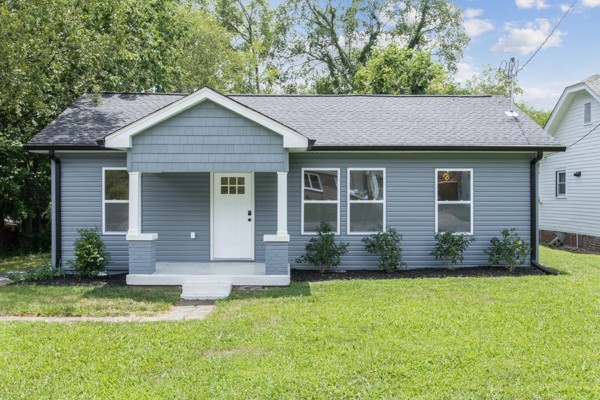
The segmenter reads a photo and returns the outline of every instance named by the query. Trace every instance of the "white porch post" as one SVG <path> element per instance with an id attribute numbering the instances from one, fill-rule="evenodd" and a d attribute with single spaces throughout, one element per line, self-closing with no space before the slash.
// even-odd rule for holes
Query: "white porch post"
<path id="1" fill-rule="evenodd" d="M 278 187 L 277 196 L 277 236 L 284 237 L 288 235 L 287 222 L 288 215 L 287 208 L 287 202 L 288 204 L 287 195 L 287 172 L 277 172 L 277 189 Z"/>
<path id="2" fill-rule="evenodd" d="M 129 224 L 128 235 L 140 235 L 142 231 L 141 226 L 141 172 L 131 171 L 133 172 L 129 172 Z"/>

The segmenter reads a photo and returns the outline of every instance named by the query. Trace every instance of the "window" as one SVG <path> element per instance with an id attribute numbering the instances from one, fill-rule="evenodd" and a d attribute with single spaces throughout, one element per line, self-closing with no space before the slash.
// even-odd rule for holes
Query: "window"
<path id="1" fill-rule="evenodd" d="M 103 168 L 103 191 L 102 195 L 103 203 L 103 234 L 124 234 L 128 231 L 129 213 L 129 176 L 126 168 Z"/>
<path id="2" fill-rule="evenodd" d="M 339 234 L 339 198 L 340 196 L 338 183 L 340 170 L 338 169 L 322 168 L 324 169 L 302 169 L 303 180 L 302 187 L 302 234 L 314 234 L 322 223 L 327 223 L 331 225 L 333 232 Z"/>
<path id="3" fill-rule="evenodd" d="M 435 228 L 436 232 L 451 232 L 473 235 L 473 169 L 436 169 L 435 202 Z"/>
<path id="4" fill-rule="evenodd" d="M 221 194 L 245 194 L 245 177 L 221 177 Z"/>
<path id="5" fill-rule="evenodd" d="M 367 234 L 385 231 L 385 169 L 348 169 L 348 234 Z"/>
<path id="6" fill-rule="evenodd" d="M 556 197 L 565 197 L 566 195 L 566 171 L 562 170 L 564 171 L 557 171 L 556 174 Z"/>
<path id="7" fill-rule="evenodd" d="M 584 104 L 584 124 L 588 124 L 592 122 L 591 107 L 591 103 L 589 102 Z"/>

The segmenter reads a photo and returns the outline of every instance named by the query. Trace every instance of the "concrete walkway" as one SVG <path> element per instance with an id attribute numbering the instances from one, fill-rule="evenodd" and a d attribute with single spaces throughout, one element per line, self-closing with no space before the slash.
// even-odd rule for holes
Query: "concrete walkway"
<path id="1" fill-rule="evenodd" d="M 16 316 L 0 316 L 0 322 L 14 322 L 18 321 L 33 322 L 55 322 L 60 323 L 83 322 L 101 322 L 116 323 L 139 322 L 181 321 L 202 320 L 212 311 L 214 305 L 214 301 L 182 301 L 167 313 L 155 316 L 134 316 L 112 317 L 38 317 Z"/>

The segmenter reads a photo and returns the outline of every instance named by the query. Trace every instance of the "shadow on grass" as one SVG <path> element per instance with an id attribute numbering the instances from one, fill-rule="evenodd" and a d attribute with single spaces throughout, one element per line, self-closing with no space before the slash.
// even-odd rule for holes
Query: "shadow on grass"
<path id="1" fill-rule="evenodd" d="M 137 302 L 142 302 L 169 303 L 174 304 L 179 301 L 180 291 L 178 287 L 171 287 L 167 288 L 163 287 L 96 287 L 82 294 L 84 298 L 109 299 L 128 299 Z"/>
<path id="2" fill-rule="evenodd" d="M 299 297 L 312 296 L 309 282 L 291 282 L 290 286 L 285 287 L 263 288 L 239 286 L 241 287 L 235 287 L 228 299 L 274 298 Z"/>

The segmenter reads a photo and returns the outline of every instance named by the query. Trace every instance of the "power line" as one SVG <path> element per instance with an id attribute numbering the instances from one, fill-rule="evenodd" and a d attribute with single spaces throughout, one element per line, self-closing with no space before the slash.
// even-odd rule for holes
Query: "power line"
<path id="1" fill-rule="evenodd" d="M 570 5 L 558 22 L 547 36 L 540 46 L 538 47 L 532 55 L 523 65 L 517 72 L 517 73 L 524 69 L 529 63 L 534 58 L 547 42 L 569 13 L 574 6 L 575 6 L 578 1 L 579 0 L 574 0 Z"/>

